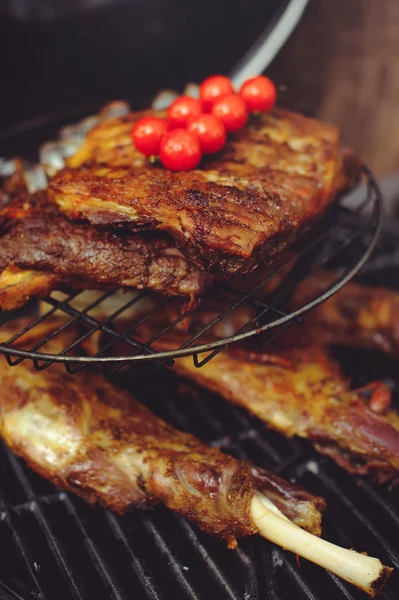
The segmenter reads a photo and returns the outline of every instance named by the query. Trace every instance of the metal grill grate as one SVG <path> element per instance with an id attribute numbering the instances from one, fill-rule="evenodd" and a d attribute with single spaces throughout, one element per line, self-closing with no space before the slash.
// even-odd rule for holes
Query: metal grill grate
<path id="1" fill-rule="evenodd" d="M 154 510 L 120 517 L 98 508 L 92 508 L 79 499 L 62 492 L 28 470 L 9 451 L 2 447 L 0 465 L 0 534 L 3 550 L 0 565 L 0 598 L 12 599 L 69 600 L 129 599 L 174 600 L 180 599 L 273 600 L 361 600 L 364 595 L 325 571 L 303 560 L 298 564 L 292 555 L 256 537 L 241 540 L 237 551 L 230 551 L 219 541 L 211 538 L 182 518 L 161 507 Z M 139 397 L 144 398 L 152 410 L 179 428 L 185 429 L 241 458 L 245 458 L 297 481 L 308 489 L 326 498 L 328 506 L 324 521 L 324 537 L 342 545 L 363 550 L 380 557 L 383 562 L 399 568 L 399 491 L 390 491 L 344 472 L 327 458 L 317 455 L 310 444 L 303 440 L 289 440 L 265 428 L 238 407 L 234 407 L 188 383 L 176 381 L 171 373 L 160 371 L 156 385 L 142 378 L 135 386 Z M 399 375 L 394 362 L 377 354 L 336 349 L 345 369 L 357 386 L 372 378 L 380 378 L 392 385 L 396 404 L 399 398 Z M 364 282 L 393 285 L 397 282 L 398 230 L 393 237 L 385 232 L 378 252 L 362 271 Z M 396 600 L 399 596 L 399 576 L 395 572 L 382 596 L 383 600 Z M 121 382 L 129 386 L 129 374 L 125 373 Z M 161 385 L 162 395 L 156 393 Z"/>
<path id="2" fill-rule="evenodd" d="M 304 239 L 301 246 L 275 269 L 265 275 L 246 292 L 226 284 L 217 283 L 200 305 L 206 310 L 208 303 L 214 303 L 228 296 L 229 300 L 209 323 L 182 345 L 167 351 L 155 351 L 153 344 L 187 317 L 195 314 L 195 304 L 180 307 L 178 315 L 164 326 L 155 325 L 154 333 L 145 342 L 136 336 L 139 327 L 146 323 L 153 323 L 159 313 L 166 310 L 176 301 L 172 298 L 155 300 L 149 293 L 141 292 L 122 301 L 117 291 L 108 291 L 83 302 L 77 309 L 73 304 L 82 297 L 77 291 L 58 299 L 51 296 L 45 299 L 46 307 L 40 316 L 35 315 L 26 327 L 0 346 L 0 352 L 5 354 L 9 364 L 13 366 L 28 358 L 34 361 L 37 370 L 45 369 L 54 361 L 63 362 L 68 372 L 75 373 L 94 361 L 101 363 L 109 375 L 115 372 L 126 362 L 154 363 L 155 367 L 164 364 L 173 365 L 173 359 L 178 356 L 193 355 L 194 364 L 199 368 L 210 360 L 226 345 L 265 332 L 262 342 L 264 346 L 284 328 L 294 322 L 300 322 L 301 315 L 329 297 L 349 281 L 369 257 L 375 246 L 380 232 L 382 217 L 382 198 L 376 183 L 368 168 L 363 168 L 367 184 L 363 200 L 354 213 L 339 205 L 332 207 L 321 224 Z M 334 281 L 314 298 L 293 312 L 285 312 L 284 303 L 308 274 L 331 264 L 332 259 L 339 259 L 345 250 L 347 258 Z M 203 336 L 235 310 L 245 304 L 251 304 L 256 314 L 228 338 L 206 343 L 202 341 Z M 22 336 L 54 315 L 67 316 L 66 322 L 50 332 L 27 350 L 18 346 Z M 84 333 L 58 354 L 48 354 L 43 347 L 61 331 L 75 322 L 84 326 Z M 77 355 L 76 350 L 81 342 L 85 341 L 98 332 L 106 333 L 108 339 L 93 356 Z M 130 326 L 120 333 L 115 330 L 116 319 L 134 310 L 136 314 Z M 111 354 L 113 349 L 121 341 L 132 350 L 129 355 Z M 262 298 L 261 291 L 264 286 L 280 279 L 275 290 Z M 109 309 L 109 303 L 118 300 L 118 309 Z M 344 226 L 348 219 L 351 226 L 350 231 Z M 102 309 L 105 313 L 101 319 L 97 315 Z"/>

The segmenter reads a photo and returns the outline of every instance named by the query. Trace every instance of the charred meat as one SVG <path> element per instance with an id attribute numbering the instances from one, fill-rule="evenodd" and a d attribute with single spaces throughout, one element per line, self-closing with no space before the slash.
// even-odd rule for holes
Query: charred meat
<path id="1" fill-rule="evenodd" d="M 265 495 L 292 520 L 308 530 L 320 534 L 321 511 L 324 507 L 323 499 L 315 497 L 269 473 L 224 454 L 217 449 L 208 447 L 189 434 L 178 431 L 157 417 L 123 390 L 118 389 L 98 372 L 86 370 L 72 378 L 60 364 L 38 373 L 27 361 L 11 370 L 5 360 L 0 360 L 0 380 L 4 391 L 0 404 L 0 432 L 9 447 L 25 459 L 32 468 L 61 487 L 81 496 L 90 502 L 96 502 L 121 513 L 133 507 L 140 508 L 162 502 L 170 508 L 187 516 L 205 530 L 227 540 L 233 547 L 237 537 L 256 533 L 256 528 L 250 519 L 250 502 L 255 491 Z M 74 328 L 69 328 L 46 346 L 46 351 L 56 353 L 79 335 Z M 25 336 L 24 345 L 30 345 L 57 324 L 43 323 Z M 16 328 L 11 329 L 2 327 L 0 331 L 1 341 L 11 336 Z"/>
<path id="2" fill-rule="evenodd" d="M 347 550 L 320 539 L 301 528 L 320 534 L 320 522 L 324 501 L 281 479 L 247 463 L 233 458 L 203 444 L 191 435 L 177 431 L 154 415 L 125 392 L 116 388 L 96 371 L 90 371 L 70 377 L 59 364 L 39 373 L 31 365 L 24 363 L 11 370 L 5 362 L 0 362 L 0 378 L 4 391 L 0 403 L 0 433 L 7 444 L 35 470 L 58 485 L 81 496 L 90 502 L 97 502 L 118 512 L 122 512 L 134 507 L 140 508 L 161 502 L 171 509 L 184 515 L 204 530 L 225 540 L 232 549 L 237 543 L 236 538 L 256 533 L 330 570 L 374 597 L 381 590 L 392 571 L 377 559 Z M 56 353 L 78 334 L 75 330 L 64 330 L 60 339 L 52 341 L 47 351 Z M 56 326 L 48 322 L 39 326 L 39 335 L 43 333 L 40 329 Z M 35 337 L 31 329 L 25 342 L 32 343 Z M 2 335 L 10 336 L 13 332 L 5 330 Z"/>
<path id="3" fill-rule="evenodd" d="M 151 289 L 165 294 L 192 297 L 202 293 L 211 280 L 210 276 L 199 271 L 190 265 L 168 236 L 158 232 L 126 234 L 100 230 L 88 224 L 73 223 L 60 212 L 55 205 L 48 202 L 46 192 L 31 196 L 20 192 L 0 212 L 1 225 L 0 236 L 0 307 L 4 309 L 14 308 L 25 303 L 29 297 L 45 295 L 54 287 L 69 286 L 79 288 L 128 287 L 139 289 Z"/>
<path id="4" fill-rule="evenodd" d="M 71 219 L 88 219 L 94 225 L 119 226 L 134 230 L 155 229 L 169 233 L 182 251 L 197 267 L 223 278 L 246 274 L 263 262 L 270 263 L 312 222 L 318 218 L 338 193 L 352 183 L 358 172 L 359 163 L 350 156 L 344 157 L 339 148 L 338 128 L 283 110 L 276 110 L 255 118 L 242 130 L 234 135 L 217 157 L 205 159 L 201 169 L 174 173 L 159 166 L 151 165 L 133 146 L 130 135 L 132 124 L 139 118 L 154 111 L 134 113 L 104 122 L 90 132 L 84 145 L 69 161 L 69 167 L 60 171 L 50 183 L 50 196 Z"/>
<path id="5" fill-rule="evenodd" d="M 381 483 L 396 479 L 399 469 L 399 419 L 397 413 L 390 408 L 391 401 L 389 389 L 383 384 L 371 384 L 362 390 L 354 391 L 327 349 L 318 339 L 317 331 L 310 327 L 304 334 L 292 329 L 281 335 L 262 351 L 233 345 L 216 356 L 207 364 L 197 370 L 191 357 L 176 358 L 174 368 L 177 372 L 230 401 L 242 406 L 269 426 L 290 437 L 296 435 L 311 440 L 319 452 L 327 454 L 349 472 L 368 476 Z M 155 342 L 155 348 L 163 350 L 180 347 L 187 339 L 188 333 L 182 331 L 169 333 Z M 142 339 L 149 337 L 148 330 Z"/>
<path id="6" fill-rule="evenodd" d="M 308 315 L 307 319 L 313 330 L 318 329 L 317 335 L 327 342 L 368 349 L 377 349 L 394 358 L 399 358 L 399 293 L 391 289 L 364 285 L 354 282 L 350 282 L 331 298 L 320 305 Z M 310 300 L 329 285 L 334 279 L 334 275 L 324 271 L 310 278 L 297 290 L 292 299 L 291 306 L 299 306 Z"/>

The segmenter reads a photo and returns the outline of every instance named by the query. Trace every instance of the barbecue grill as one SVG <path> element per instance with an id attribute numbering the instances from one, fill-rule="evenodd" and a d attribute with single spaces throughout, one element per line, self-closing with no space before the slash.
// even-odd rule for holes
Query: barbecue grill
<path id="1" fill-rule="evenodd" d="M 87 301 L 80 292 L 52 295 L 39 303 L 33 303 L 22 313 L 30 315 L 30 323 L 0 347 L 10 366 L 32 359 L 37 370 L 48 368 L 52 362 L 62 362 L 70 374 L 98 362 L 109 376 L 132 362 L 141 368 L 118 373 L 118 383 L 131 389 L 133 377 L 136 396 L 167 421 L 232 454 L 268 468 L 326 498 L 329 507 L 324 517 L 324 537 L 343 546 L 367 550 L 391 566 L 399 567 L 399 552 L 396 541 L 399 528 L 398 494 L 348 474 L 317 453 L 306 440 L 288 440 L 274 432 L 267 432 L 260 422 L 216 396 L 174 378 L 162 365 L 172 366 L 175 356 L 191 355 L 198 369 L 229 344 L 248 338 L 263 348 L 286 327 L 301 327 L 303 314 L 332 295 L 356 274 L 367 284 L 392 285 L 399 249 L 397 228 L 387 229 L 372 259 L 368 260 L 378 242 L 382 221 L 382 198 L 372 173 L 365 167 L 363 175 L 362 197 L 354 211 L 348 211 L 342 203 L 333 207 L 324 222 L 308 233 L 290 257 L 246 292 L 226 284 L 217 284 L 203 303 L 228 294 L 232 303 L 204 330 L 197 332 L 183 347 L 167 352 L 157 352 L 151 345 L 197 309 L 190 305 L 169 325 L 144 342 L 135 337 L 136 328 L 156 317 L 156 311 L 168 309 L 169 301 L 144 292 L 123 301 L 117 290 L 111 290 Z M 0 599 L 14 600 L 127 599 L 175 600 L 179 599 L 278 600 L 297 599 L 322 600 L 335 599 L 359 600 L 365 596 L 328 572 L 305 561 L 297 562 L 294 556 L 255 536 L 240 540 L 238 549 L 229 552 L 223 543 L 204 534 L 191 523 L 162 507 L 121 517 L 102 509 L 90 507 L 80 499 L 60 491 L 28 469 L 0 442 L 0 536 L 4 550 L 0 564 Z M 59 331 L 55 330 L 28 350 L 18 346 L 22 334 L 55 314 L 64 316 L 68 321 L 81 323 L 86 340 L 100 332 L 107 334 L 96 356 L 75 355 L 81 338 L 57 355 L 48 355 L 41 347 Z M 232 73 L 237 83 L 246 71 L 262 71 L 290 32 L 308 0 L 282 1 L 285 10 L 272 36 L 267 29 Z M 18 153 L 23 147 L 25 156 L 34 154 L 39 143 L 53 135 L 59 127 L 76 116 L 62 113 L 18 126 L 0 136 L 0 154 Z M 348 351 L 342 348 L 336 350 L 343 366 L 359 387 L 374 378 L 386 381 L 397 395 L 399 380 L 394 363 L 376 353 Z M 310 301 L 293 312 L 286 309 L 288 299 L 307 276 L 324 267 L 335 269 L 337 279 Z M 257 315 L 227 339 L 203 345 L 200 337 L 243 303 L 251 305 Z M 148 307 L 121 335 L 114 326 L 118 318 L 148 301 Z M 381 598 L 391 600 L 399 597 L 399 576 L 394 572 Z M 118 310 L 110 310 L 102 320 L 96 315 L 102 306 L 111 306 L 113 297 L 119 300 Z M 273 294 L 262 295 L 263 284 L 279 279 Z M 130 348 L 129 355 L 117 355 L 118 347 Z M 158 368 L 155 386 L 152 378 L 143 376 Z M 1 318 L 15 318 L 21 312 Z"/>
<path id="2" fill-rule="evenodd" d="M 229 293 L 234 299 L 223 315 L 215 317 L 218 322 L 242 302 L 250 303 L 256 311 L 256 319 L 231 337 L 202 348 L 193 338 L 188 346 L 168 353 L 158 353 L 151 348 L 151 341 L 144 344 L 134 338 L 135 323 L 121 335 L 112 327 L 115 319 L 137 303 L 148 300 L 145 293 L 131 298 L 100 322 L 91 313 L 117 291 L 102 292 L 91 306 L 74 306 L 79 294 L 45 298 L 46 309 L 38 315 L 36 305 L 29 307 L 30 327 L 54 314 L 64 314 L 69 320 L 83 322 L 87 337 L 102 329 L 107 335 L 107 343 L 96 357 L 70 356 L 71 348 L 54 357 L 39 351 L 45 339 L 29 351 L 19 350 L 15 345 L 21 332 L 0 348 L 11 364 L 33 359 L 37 369 L 47 368 L 53 361 L 61 361 L 71 373 L 97 361 L 110 375 L 128 362 L 140 362 L 140 379 L 135 370 L 119 372 L 118 382 L 130 388 L 134 376 L 135 393 L 156 413 L 178 428 L 184 429 L 240 458 L 251 460 L 297 482 L 327 500 L 328 509 L 324 519 L 324 537 L 345 546 L 368 550 L 392 566 L 399 566 L 399 553 L 396 542 L 399 514 L 396 509 L 398 495 L 343 472 L 327 458 L 317 454 L 306 440 L 288 440 L 273 432 L 266 432 L 263 425 L 240 409 L 190 384 L 179 382 L 165 369 L 158 370 L 156 388 L 152 378 L 143 376 L 145 366 L 151 370 L 172 362 L 177 354 L 191 354 L 198 368 L 228 344 L 248 336 L 263 347 L 286 326 L 302 327 L 302 314 L 335 292 L 359 271 L 363 282 L 382 285 L 391 284 L 398 254 L 397 231 L 386 231 L 373 258 L 364 265 L 377 243 L 382 221 L 382 199 L 373 175 L 364 169 L 364 193 L 355 211 L 350 211 L 341 203 L 334 207 L 325 222 L 309 233 L 296 249 L 295 258 L 289 258 L 266 277 L 279 277 L 280 282 L 272 295 L 261 297 L 259 284 L 246 293 L 220 283 L 205 302 L 214 300 L 216 295 Z M 77 599 L 111 598 L 120 600 L 129 598 L 162 600 L 182 598 L 242 600 L 304 598 L 313 600 L 360 599 L 365 596 L 331 574 L 305 561 L 297 564 L 295 557 L 260 539 L 242 539 L 236 551 L 230 551 L 220 542 L 206 535 L 182 518 L 162 508 L 121 517 L 99 508 L 92 508 L 79 499 L 62 492 L 30 471 L 2 445 L 0 508 L 0 532 L 6 552 L 0 566 L 0 598 Z M 340 349 L 339 356 L 356 386 L 381 377 L 394 388 L 399 382 L 394 365 L 386 358 L 365 352 Z M 330 267 L 338 274 L 335 282 L 310 302 L 293 313 L 285 310 L 286 301 L 302 281 L 319 267 Z M 382 599 L 393 600 L 399 596 L 399 581 L 395 572 L 385 589 Z M 121 340 L 132 349 L 130 356 L 105 356 Z M 194 311 L 196 307 L 188 307 L 172 326 Z M 167 309 L 168 300 L 158 301 L 155 310 Z M 141 319 L 154 317 L 154 305 Z M 159 329 L 153 342 L 167 331 Z"/>

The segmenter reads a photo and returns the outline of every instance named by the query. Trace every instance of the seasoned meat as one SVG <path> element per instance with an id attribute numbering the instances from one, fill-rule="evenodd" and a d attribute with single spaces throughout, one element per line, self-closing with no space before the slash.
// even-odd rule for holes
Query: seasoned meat
<path id="1" fill-rule="evenodd" d="M 206 531 L 225 539 L 233 548 L 237 537 L 256 533 L 250 514 L 250 504 L 255 490 L 267 497 L 291 519 L 302 527 L 320 534 L 320 523 L 324 500 L 306 493 L 301 489 L 263 470 L 224 454 L 216 448 L 210 448 L 189 434 L 178 431 L 154 415 L 127 393 L 117 388 L 96 371 L 87 370 L 72 377 L 59 365 L 53 365 L 47 370 L 38 373 L 27 360 L 11 370 L 3 358 L 0 362 L 0 379 L 3 392 L 0 402 L 0 434 L 15 453 L 24 458 L 33 469 L 59 486 L 81 496 L 90 502 L 97 502 L 120 513 L 134 507 L 143 508 L 160 502 L 186 516 Z M 45 348 L 55 354 L 79 336 L 74 328 L 68 328 Z M 27 346 L 56 324 L 46 322 L 29 333 L 25 342 Z M 10 336 L 15 328 L 11 330 L 0 328 L 0 342 Z"/>
<path id="2" fill-rule="evenodd" d="M 319 338 L 324 338 L 325 342 L 343 344 L 348 346 L 381 350 L 388 355 L 394 358 L 399 358 L 399 293 L 392 289 L 362 285 L 354 282 L 350 282 L 331 298 L 320 305 L 308 315 L 306 322 L 310 322 L 314 330 L 317 326 Z M 334 275 L 324 271 L 307 280 L 297 291 L 292 298 L 291 306 L 299 306 L 312 299 L 319 292 L 325 289 L 334 280 Z"/>
<path id="3" fill-rule="evenodd" d="M 138 289 L 150 289 L 169 295 L 179 295 L 191 297 L 202 293 L 211 280 L 210 276 L 193 268 L 176 247 L 172 239 L 161 233 L 115 233 L 98 229 L 88 224 L 74 223 L 61 214 L 56 206 L 48 202 L 45 192 L 31 197 L 23 193 L 17 195 L 12 201 L 0 210 L 2 225 L 0 232 L 0 272 L 7 269 L 7 276 L 0 276 L 0 307 L 4 309 L 14 308 L 25 303 L 26 299 L 35 295 L 43 295 L 55 287 L 68 284 L 80 288 L 93 288 L 110 286 L 131 287 Z M 16 279 L 14 266 L 21 270 Z"/>
<path id="4" fill-rule="evenodd" d="M 399 357 L 399 292 L 394 289 L 361 284 L 352 280 L 332 296 L 304 316 L 305 326 L 321 344 L 339 344 L 351 347 L 369 349 L 377 349 L 394 359 Z M 287 302 L 287 308 L 291 310 L 298 309 L 324 292 L 338 277 L 337 273 L 319 270 L 307 277 L 299 286 Z M 256 316 L 256 311 L 249 304 L 243 304 L 234 311 L 233 318 L 229 317 L 213 328 L 212 333 L 218 337 L 229 337 Z M 206 310 L 195 311 L 184 321 L 185 325 L 193 327 L 206 324 L 225 310 L 227 304 L 233 302 L 233 296 L 224 300 L 219 296 L 212 304 L 206 303 Z M 267 296 L 282 280 L 277 275 L 257 292 L 257 296 L 267 302 Z M 254 286 L 265 277 L 265 271 L 255 273 L 242 282 L 241 289 L 245 291 Z"/>
<path id="5" fill-rule="evenodd" d="M 104 122 L 91 131 L 82 149 L 68 161 L 70 166 L 60 171 L 50 183 L 50 196 L 68 216 L 74 219 L 87 219 L 94 225 L 120 226 L 132 229 L 156 229 L 168 232 L 173 236 L 182 252 L 199 268 L 225 278 L 250 272 L 261 262 L 270 263 L 313 221 L 320 216 L 339 191 L 348 186 L 358 172 L 359 162 L 348 155 L 345 159 L 339 149 L 338 128 L 283 110 L 276 110 L 251 119 L 245 128 L 232 136 L 221 153 L 204 159 L 200 168 L 189 172 L 171 172 L 158 165 L 151 165 L 132 145 L 130 133 L 132 124 L 145 113 L 136 113 Z"/>
<path id="6" fill-rule="evenodd" d="M 31 299 L 44 297 L 59 285 L 59 278 L 51 273 L 24 269 L 20 269 L 14 265 L 9 265 L 0 275 L 0 309 L 4 311 L 13 310 L 21 307 L 28 303 Z"/>
<path id="7" fill-rule="evenodd" d="M 371 384 L 362 390 L 352 391 L 348 380 L 344 377 L 335 361 L 330 357 L 327 349 L 318 340 L 317 331 L 309 327 L 302 335 L 296 330 L 290 329 L 275 340 L 262 352 L 235 345 L 223 351 L 199 369 L 195 367 L 191 356 L 176 359 L 174 367 L 175 371 L 232 402 L 244 407 L 271 427 L 290 437 L 294 435 L 310 439 L 320 452 L 330 455 L 335 461 L 350 472 L 370 476 L 381 483 L 396 478 L 399 470 L 399 418 L 396 412 L 390 410 L 390 391 L 384 384 Z M 176 331 L 163 336 L 152 345 L 159 350 L 167 350 L 181 346 L 190 334 Z M 152 332 L 142 330 L 143 342 Z"/>

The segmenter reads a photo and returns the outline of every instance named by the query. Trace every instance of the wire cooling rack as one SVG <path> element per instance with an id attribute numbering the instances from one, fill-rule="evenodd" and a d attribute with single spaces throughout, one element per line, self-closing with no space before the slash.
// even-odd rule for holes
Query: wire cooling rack
<path id="1" fill-rule="evenodd" d="M 365 194 L 355 211 L 348 210 L 340 203 L 333 206 L 322 223 L 305 238 L 301 246 L 275 269 L 262 277 L 249 289 L 243 290 L 226 283 L 216 283 L 201 303 L 201 311 L 206 311 L 208 306 L 218 306 L 219 310 L 206 324 L 174 348 L 160 351 L 155 350 L 158 342 L 186 319 L 194 317 L 199 308 L 195 305 L 181 305 L 175 315 L 160 322 L 159 315 L 168 314 L 176 299 L 156 297 L 147 291 L 124 295 L 122 290 L 111 290 L 93 295 L 78 291 L 67 294 L 55 293 L 40 302 L 40 311 L 34 310 L 26 325 L 0 346 L 0 352 L 5 355 L 9 364 L 14 366 L 26 359 L 34 360 L 35 369 L 42 370 L 54 362 L 64 363 L 68 372 L 75 373 L 91 363 L 100 363 L 110 374 L 128 363 L 153 362 L 154 367 L 165 364 L 172 366 L 175 357 L 192 355 L 196 367 L 202 366 L 228 345 L 257 335 L 263 347 L 293 322 L 300 323 L 302 315 L 333 295 L 355 275 L 367 260 L 374 249 L 382 226 L 383 202 L 377 182 L 368 168 L 364 166 L 363 173 Z M 336 272 L 336 277 L 324 290 L 292 311 L 283 310 L 287 301 L 298 286 L 321 268 L 327 268 L 345 249 L 345 261 Z M 206 337 L 216 325 L 228 321 L 233 312 L 243 306 L 251 307 L 247 321 L 227 337 L 206 341 Z M 61 332 L 74 324 L 80 325 L 79 334 L 69 345 L 56 354 L 46 352 L 44 346 Z M 20 347 L 22 338 L 37 326 L 49 323 L 54 316 L 64 317 L 29 349 Z M 102 335 L 102 340 L 92 355 L 83 354 L 82 342 L 89 342 L 95 334 L 98 340 Z M 121 329 L 119 324 L 125 315 L 129 315 L 128 325 Z M 144 341 L 141 332 L 144 326 L 152 334 Z M 262 293 L 266 289 L 274 289 L 271 293 Z M 123 354 L 118 354 L 118 348 L 124 348 Z"/>

